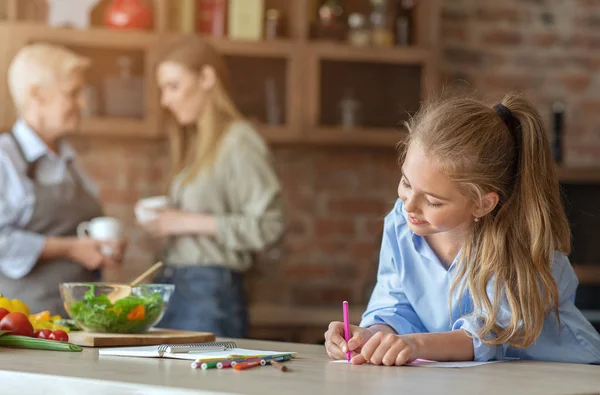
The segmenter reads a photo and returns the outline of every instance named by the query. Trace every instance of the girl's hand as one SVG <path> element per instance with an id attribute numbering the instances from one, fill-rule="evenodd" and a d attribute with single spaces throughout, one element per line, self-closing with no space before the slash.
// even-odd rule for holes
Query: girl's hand
<path id="1" fill-rule="evenodd" d="M 344 336 L 344 323 L 336 321 L 330 323 L 328 330 L 324 333 L 326 351 L 331 359 L 338 359 L 343 360 L 347 359 L 346 352 L 348 349 L 352 352 L 351 357 L 358 356 L 361 351 L 361 347 L 374 335 L 369 329 L 360 327 L 358 326 L 350 325 L 350 329 L 351 337 L 347 345 Z"/>
<path id="2" fill-rule="evenodd" d="M 360 353 L 355 356 L 351 359 L 351 364 L 359 364 L 370 363 L 375 365 L 398 366 L 406 364 L 411 362 L 418 358 L 419 352 L 417 344 L 413 337 L 409 335 L 401 335 L 379 332 L 371 337 L 362 347 Z"/>

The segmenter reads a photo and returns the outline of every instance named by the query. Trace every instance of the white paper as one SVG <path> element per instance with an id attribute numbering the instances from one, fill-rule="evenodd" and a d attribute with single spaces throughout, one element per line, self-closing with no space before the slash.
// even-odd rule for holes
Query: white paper
<path id="1" fill-rule="evenodd" d="M 474 361 L 452 362 L 442 362 L 432 361 L 419 359 L 409 364 L 404 366 L 424 367 L 435 368 L 460 368 L 473 367 L 492 363 L 503 362 L 501 361 L 494 361 L 480 362 Z M 350 364 L 350 362 L 346 360 L 334 360 L 330 363 L 346 364 Z"/>
<path id="2" fill-rule="evenodd" d="M 492 363 L 503 362 L 501 361 L 490 361 L 484 362 L 472 361 L 450 362 L 441 362 L 418 359 L 406 366 L 424 367 L 441 368 L 460 368 L 473 367 Z"/>

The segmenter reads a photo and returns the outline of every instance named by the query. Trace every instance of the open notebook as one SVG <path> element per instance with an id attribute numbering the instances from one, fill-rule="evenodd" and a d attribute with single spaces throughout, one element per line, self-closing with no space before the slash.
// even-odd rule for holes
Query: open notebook
<path id="1" fill-rule="evenodd" d="M 256 350 L 238 348 L 235 342 L 213 342 L 209 343 L 175 344 L 167 344 L 151 346 L 120 347 L 118 348 L 103 348 L 98 351 L 101 356 L 145 357 L 150 358 L 169 358 L 199 361 L 217 359 L 226 359 L 235 356 L 274 356 L 291 354 L 293 358 L 297 353 L 291 352 L 284 352 Z"/>

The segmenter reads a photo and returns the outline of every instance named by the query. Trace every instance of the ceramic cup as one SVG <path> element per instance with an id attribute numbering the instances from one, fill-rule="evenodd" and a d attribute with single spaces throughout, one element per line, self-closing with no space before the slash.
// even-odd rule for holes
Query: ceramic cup
<path id="1" fill-rule="evenodd" d="M 88 237 L 101 241 L 114 241 L 119 240 L 122 236 L 122 226 L 119 220 L 111 217 L 98 217 L 91 220 L 80 223 L 77 228 L 77 236 L 81 238 Z M 112 256 L 114 253 L 113 248 L 107 245 L 103 245 L 101 249 L 102 254 L 106 256 Z"/>
<path id="2" fill-rule="evenodd" d="M 168 207 L 169 201 L 167 196 L 155 196 L 153 197 L 145 198 L 138 201 L 134 209 L 136 218 L 139 223 L 144 223 L 156 219 L 157 217 L 155 210 Z"/>

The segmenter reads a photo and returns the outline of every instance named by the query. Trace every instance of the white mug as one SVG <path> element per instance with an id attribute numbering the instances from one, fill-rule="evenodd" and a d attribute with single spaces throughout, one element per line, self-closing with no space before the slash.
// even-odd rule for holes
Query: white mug
<path id="1" fill-rule="evenodd" d="M 156 219 L 157 217 L 155 210 L 163 208 L 167 208 L 169 205 L 169 200 L 167 196 L 155 196 L 151 197 L 142 199 L 137 202 L 134 209 L 136 218 L 139 223 L 144 223 Z"/>
<path id="2" fill-rule="evenodd" d="M 88 237 L 102 241 L 115 241 L 120 239 L 122 235 L 122 225 L 117 219 L 109 217 L 98 217 L 91 220 L 80 223 L 77 228 L 77 236 L 81 238 Z M 102 254 L 106 256 L 112 256 L 114 252 L 112 247 L 106 245 L 102 245 L 101 250 Z"/>

